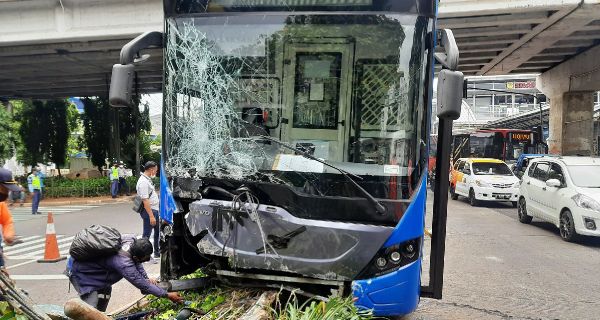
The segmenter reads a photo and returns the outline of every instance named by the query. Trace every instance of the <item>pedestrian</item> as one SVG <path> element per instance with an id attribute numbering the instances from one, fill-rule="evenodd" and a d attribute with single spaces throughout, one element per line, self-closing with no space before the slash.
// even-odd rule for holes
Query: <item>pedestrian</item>
<path id="1" fill-rule="evenodd" d="M 119 183 L 119 178 L 117 164 L 118 163 L 114 162 L 109 172 L 109 177 L 111 184 L 111 194 L 112 198 L 117 198 Z"/>
<path id="2" fill-rule="evenodd" d="M 15 192 L 19 191 L 19 187 L 12 177 L 12 172 L 4 168 L 0 168 L 0 223 L 2 226 L 2 235 L 4 243 L 11 245 L 13 243 L 15 234 L 12 216 L 6 202 L 9 192 Z M 0 269 L 4 269 L 5 263 L 1 244 L 0 240 Z"/>
<path id="3" fill-rule="evenodd" d="M 144 164 L 144 170 L 137 182 L 136 188 L 137 194 L 142 200 L 144 209 L 140 213 L 140 215 L 143 220 L 143 237 L 148 238 L 149 239 L 152 231 L 154 231 L 153 237 L 154 253 L 154 258 L 157 259 L 160 257 L 159 244 L 159 199 L 152 178 L 156 176 L 158 168 L 156 163 L 152 161 L 149 161 Z"/>
<path id="4" fill-rule="evenodd" d="M 44 199 L 44 190 L 45 186 L 44 185 L 44 181 L 46 177 L 44 173 L 42 172 L 41 168 L 38 167 L 37 170 L 37 176 L 39 177 L 40 181 L 40 200 L 43 199 Z"/>
<path id="5" fill-rule="evenodd" d="M 176 303 L 183 303 L 183 299 L 177 292 L 169 292 L 157 286 L 157 280 L 149 278 L 142 265 L 142 263 L 150 261 L 153 249 L 152 245 L 147 238 L 136 239 L 132 237 L 127 237 L 123 236 L 123 245 L 117 254 L 111 255 L 107 257 L 99 257 L 91 261 L 83 261 L 73 260 L 70 270 L 70 280 L 82 300 L 100 311 L 106 311 L 112 292 L 112 285 L 124 278 L 133 285 L 139 289 L 144 294 L 151 294 L 158 297 L 165 297 Z"/>
<path id="6" fill-rule="evenodd" d="M 42 192 L 41 184 L 41 180 L 38 174 L 38 170 L 35 168 L 33 168 L 31 173 L 27 179 L 29 192 L 32 194 L 32 214 L 42 214 L 38 210 L 41 198 Z"/>
<path id="7" fill-rule="evenodd" d="M 125 192 L 126 196 L 130 196 L 130 192 L 126 180 L 127 175 L 127 171 L 122 161 L 121 163 L 120 161 L 118 169 L 119 185 L 119 195 L 122 195 L 123 190 Z"/>
<path id="8" fill-rule="evenodd" d="M 10 199 L 9 207 L 12 207 L 17 200 L 20 202 L 20 207 L 24 207 L 25 194 L 25 190 L 21 185 L 17 184 L 17 187 L 21 190 L 19 191 L 12 191 L 10 192 L 9 201 Z"/>

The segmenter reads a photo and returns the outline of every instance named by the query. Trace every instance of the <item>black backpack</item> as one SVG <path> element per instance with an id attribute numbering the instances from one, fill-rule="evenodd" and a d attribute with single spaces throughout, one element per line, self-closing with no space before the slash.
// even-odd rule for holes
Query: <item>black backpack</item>
<path id="1" fill-rule="evenodd" d="M 84 229 L 77 234 L 70 246 L 69 253 L 74 260 L 81 261 L 89 261 L 100 257 L 104 257 L 117 254 L 121 248 L 122 244 L 121 234 L 115 228 L 98 225 L 93 225 Z"/>

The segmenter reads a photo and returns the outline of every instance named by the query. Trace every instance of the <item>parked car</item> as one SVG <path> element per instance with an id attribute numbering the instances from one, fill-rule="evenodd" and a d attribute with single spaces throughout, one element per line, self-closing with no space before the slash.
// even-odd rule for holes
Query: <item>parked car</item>
<path id="1" fill-rule="evenodd" d="M 547 156 L 552 156 L 554 155 L 542 154 L 521 154 L 512 168 L 513 169 L 513 173 L 520 179 L 521 179 L 529 163 L 532 159 Z"/>
<path id="2" fill-rule="evenodd" d="M 562 238 L 567 241 L 575 241 L 579 235 L 600 236 L 600 231 L 597 227 L 600 223 L 600 158 L 584 157 L 545 157 L 532 160 L 526 171 L 521 184 L 518 211 L 519 221 L 527 224 L 531 222 L 533 217 L 541 219 L 552 223 L 558 227 Z"/>
<path id="3" fill-rule="evenodd" d="M 516 207 L 519 194 L 519 179 L 515 176 L 506 163 L 498 159 L 476 158 L 461 158 L 455 162 L 451 172 L 450 183 L 450 191 L 452 200 L 457 200 L 459 196 L 468 197 L 469 201 L 472 206 L 476 206 L 480 201 L 509 201 Z"/>

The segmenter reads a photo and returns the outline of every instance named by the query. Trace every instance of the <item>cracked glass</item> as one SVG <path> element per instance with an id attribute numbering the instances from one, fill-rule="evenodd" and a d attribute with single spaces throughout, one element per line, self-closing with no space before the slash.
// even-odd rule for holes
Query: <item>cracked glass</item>
<path id="1" fill-rule="evenodd" d="M 217 179 L 283 185 L 296 192 L 325 197 L 362 197 L 338 171 L 264 138 L 269 137 L 327 162 L 355 176 L 359 184 L 373 196 L 389 200 L 408 199 L 414 190 L 425 164 L 426 109 L 424 86 L 427 68 L 425 39 L 429 26 L 429 19 L 410 15 L 388 14 L 342 14 L 255 13 L 244 15 L 219 15 L 199 17 L 172 17 L 167 19 L 165 61 L 165 165 L 169 176 L 199 179 Z"/>

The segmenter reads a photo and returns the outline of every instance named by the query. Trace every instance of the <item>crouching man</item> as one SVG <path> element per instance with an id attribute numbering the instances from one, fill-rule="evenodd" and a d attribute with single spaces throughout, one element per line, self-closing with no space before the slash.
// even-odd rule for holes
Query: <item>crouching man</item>
<path id="1" fill-rule="evenodd" d="M 123 239 L 123 245 L 119 253 L 106 257 L 101 257 L 93 261 L 81 261 L 73 260 L 71 268 L 71 273 L 70 278 L 73 285 L 79 294 L 81 299 L 98 310 L 102 311 L 106 311 L 111 295 L 112 289 L 112 285 L 124 278 L 140 290 L 144 294 L 151 294 L 158 297 L 166 297 L 176 303 L 181 303 L 184 299 L 176 292 L 168 292 L 156 285 L 156 280 L 149 279 L 141 263 L 149 261 L 153 252 L 153 247 L 151 243 L 147 238 L 137 239 L 132 237 Z"/>

